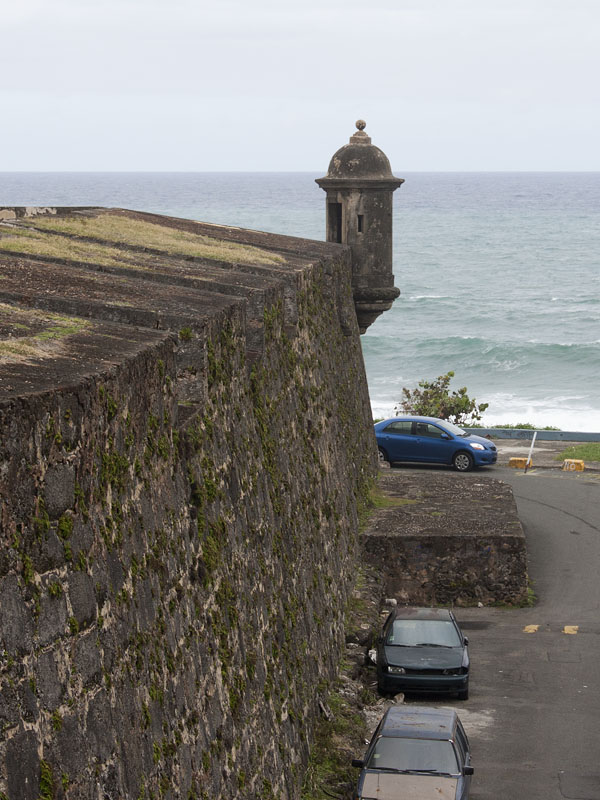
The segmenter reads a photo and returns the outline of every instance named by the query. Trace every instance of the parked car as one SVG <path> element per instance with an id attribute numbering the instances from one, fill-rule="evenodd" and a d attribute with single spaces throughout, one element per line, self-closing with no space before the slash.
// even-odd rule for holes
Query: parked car
<path id="1" fill-rule="evenodd" d="M 391 463 L 396 462 L 423 462 L 453 465 L 456 470 L 464 472 L 476 467 L 494 464 L 497 460 L 497 448 L 490 440 L 467 432 L 458 426 L 445 420 L 430 417 L 406 416 L 387 419 L 375 424 L 375 432 L 380 458 Z"/>
<path id="2" fill-rule="evenodd" d="M 355 800 L 467 800 L 473 771 L 469 742 L 458 716 L 453 709 L 439 709 L 428 707 L 400 705 L 391 707 L 382 718 L 373 736 L 363 759 L 354 759 L 351 764 L 361 769 Z"/>
<path id="3" fill-rule="evenodd" d="M 447 609 L 401 607 L 397 606 L 389 614 L 377 643 L 377 673 L 379 690 L 384 693 L 413 692 L 454 693 L 462 700 L 468 699 L 470 665 L 467 638 L 462 632 L 452 612 Z"/>

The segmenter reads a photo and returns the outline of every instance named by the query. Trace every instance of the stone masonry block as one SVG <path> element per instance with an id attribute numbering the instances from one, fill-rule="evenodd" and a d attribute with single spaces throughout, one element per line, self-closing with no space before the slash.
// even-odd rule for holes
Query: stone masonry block
<path id="1" fill-rule="evenodd" d="M 80 627 L 88 626 L 96 619 L 96 602 L 92 578 L 87 573 L 81 572 L 73 572 L 69 578 L 69 595 L 74 615 Z"/>
<path id="2" fill-rule="evenodd" d="M 40 780 L 40 763 L 37 740 L 35 732 L 22 730 L 6 743 L 6 762 L 11 767 L 8 773 L 8 797 L 20 800 L 38 800 Z"/>
<path id="3" fill-rule="evenodd" d="M 44 492 L 45 507 L 51 519 L 57 519 L 67 510 L 73 507 L 75 500 L 74 492 L 75 484 L 73 466 L 65 463 L 59 463 L 49 467 L 45 475 Z"/>
<path id="4" fill-rule="evenodd" d="M 32 612 L 25 603 L 19 587 L 19 583 L 16 575 L 12 574 L 3 579 L 0 585 L 0 645 L 11 654 L 18 653 L 23 654 L 31 648 L 34 627 Z"/>
<path id="5" fill-rule="evenodd" d="M 57 597 L 51 596 L 47 591 L 43 591 L 40 601 L 40 612 L 37 627 L 38 642 L 41 646 L 45 646 L 49 644 L 54 640 L 65 633 L 68 617 L 66 600 L 64 592 Z"/>

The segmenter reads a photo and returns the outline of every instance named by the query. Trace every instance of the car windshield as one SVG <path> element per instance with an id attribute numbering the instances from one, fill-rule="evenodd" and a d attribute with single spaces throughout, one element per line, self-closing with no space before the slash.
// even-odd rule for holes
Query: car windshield
<path id="1" fill-rule="evenodd" d="M 443 428 L 447 431 L 456 436 L 465 436 L 469 434 L 466 431 L 458 426 L 446 420 L 436 420 L 436 424 Z"/>
<path id="2" fill-rule="evenodd" d="M 367 769 L 376 769 L 405 771 L 423 771 L 448 774 L 455 774 L 459 772 L 456 754 L 452 742 L 445 740 L 418 739 L 381 736 L 377 741 L 370 757 L 366 765 Z"/>
<path id="3" fill-rule="evenodd" d="M 403 619 L 397 619 L 393 623 L 386 640 L 386 645 L 413 646 L 426 645 L 444 647 L 457 647 L 462 645 L 460 637 L 453 622 L 449 620 Z"/>

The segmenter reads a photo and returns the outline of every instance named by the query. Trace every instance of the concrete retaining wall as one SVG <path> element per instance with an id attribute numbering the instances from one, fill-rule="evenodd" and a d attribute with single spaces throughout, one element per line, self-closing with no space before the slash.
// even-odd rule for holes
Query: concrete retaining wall
<path id="1" fill-rule="evenodd" d="M 391 497 L 391 505 L 377 510 L 362 538 L 364 556 L 383 574 L 386 594 L 402 603 L 422 605 L 443 604 L 471 605 L 478 602 L 523 604 L 527 598 L 527 572 L 525 539 L 510 486 L 500 481 L 474 475 L 462 476 L 429 470 L 425 472 L 404 472 L 388 470 L 382 473 L 381 485 Z"/>
<path id="2" fill-rule="evenodd" d="M 536 441 L 592 442 L 596 442 L 600 441 L 600 433 L 573 431 L 545 431 L 537 431 Z M 509 439 L 532 440 L 535 429 L 508 429 L 486 428 L 469 428 L 469 432 L 482 436 L 488 436 L 493 439 Z"/>

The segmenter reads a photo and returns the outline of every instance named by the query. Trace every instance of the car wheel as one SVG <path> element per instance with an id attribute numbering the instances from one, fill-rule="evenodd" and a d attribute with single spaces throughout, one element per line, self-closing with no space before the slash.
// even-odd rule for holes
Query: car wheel
<path id="1" fill-rule="evenodd" d="M 456 470 L 461 472 L 465 472 L 469 471 L 473 469 L 474 461 L 473 457 L 467 452 L 463 451 L 458 451 L 453 457 L 453 465 Z"/>
<path id="2" fill-rule="evenodd" d="M 457 692 L 457 696 L 459 700 L 468 700 L 469 696 L 469 689 L 467 684 L 467 686 L 464 690 Z"/>
<path id="3" fill-rule="evenodd" d="M 379 462 L 388 462 L 388 458 L 387 454 L 383 448 L 378 446 L 378 450 Z"/>

